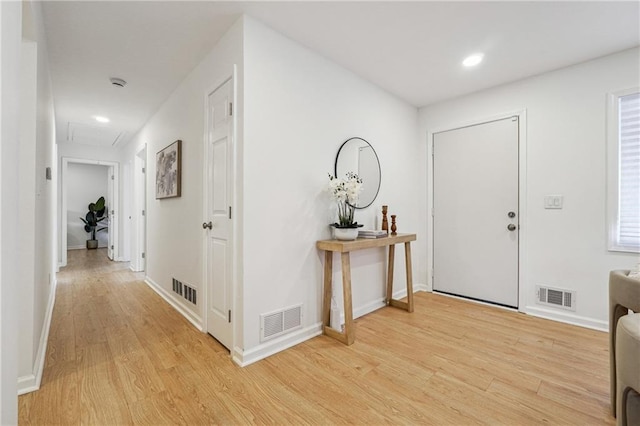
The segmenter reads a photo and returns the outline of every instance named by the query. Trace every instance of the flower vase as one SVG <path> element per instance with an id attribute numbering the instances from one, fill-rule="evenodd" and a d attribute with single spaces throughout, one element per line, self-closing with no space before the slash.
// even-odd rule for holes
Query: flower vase
<path id="1" fill-rule="evenodd" d="M 338 240 L 348 241 L 357 239 L 358 233 L 359 232 L 357 227 L 351 228 L 340 228 L 334 227 L 334 238 Z"/>

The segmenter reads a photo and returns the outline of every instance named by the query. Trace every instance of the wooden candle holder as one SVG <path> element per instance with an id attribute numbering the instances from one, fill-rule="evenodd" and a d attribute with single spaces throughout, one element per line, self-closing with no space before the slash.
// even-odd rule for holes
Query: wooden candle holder
<path id="1" fill-rule="evenodd" d="M 383 205 L 382 208 L 382 215 L 383 213 L 382 222 L 382 230 L 385 231 L 389 232 L 388 222 L 387 215 L 388 206 L 387 205 Z"/>
<path id="2" fill-rule="evenodd" d="M 391 221 L 392 219 L 391 228 L 391 235 L 396 235 L 397 233 L 396 219 L 396 215 L 391 215 Z"/>

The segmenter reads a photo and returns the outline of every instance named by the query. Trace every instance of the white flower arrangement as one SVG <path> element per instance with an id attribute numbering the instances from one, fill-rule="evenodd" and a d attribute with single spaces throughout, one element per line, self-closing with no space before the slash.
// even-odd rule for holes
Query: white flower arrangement
<path id="1" fill-rule="evenodd" d="M 338 206 L 338 216 L 339 222 L 332 224 L 338 228 L 353 228 L 363 226 L 354 221 L 354 213 L 358 197 L 363 188 L 363 181 L 355 172 L 348 172 L 345 179 L 338 178 L 329 174 L 328 192 L 336 202 Z"/>

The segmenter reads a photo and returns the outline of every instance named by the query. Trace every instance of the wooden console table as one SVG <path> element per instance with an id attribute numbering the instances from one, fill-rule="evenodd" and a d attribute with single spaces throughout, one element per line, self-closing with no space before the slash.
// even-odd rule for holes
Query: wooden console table
<path id="1" fill-rule="evenodd" d="M 388 246 L 388 262 L 386 296 L 385 304 L 412 312 L 414 312 L 411 255 L 410 242 L 416 240 L 416 234 L 398 234 L 375 239 L 369 239 L 359 238 L 353 241 L 323 240 L 316 243 L 317 248 L 325 251 L 324 278 L 324 290 L 322 314 L 323 333 L 350 346 L 355 340 L 355 331 L 353 319 L 351 283 L 350 252 L 360 250 Z M 333 252 L 341 253 L 342 272 L 345 324 L 344 332 L 339 332 L 330 327 L 330 313 L 332 292 Z M 404 243 L 405 247 L 405 253 L 407 296 L 407 302 L 400 301 L 392 298 L 394 265 L 395 244 Z"/>

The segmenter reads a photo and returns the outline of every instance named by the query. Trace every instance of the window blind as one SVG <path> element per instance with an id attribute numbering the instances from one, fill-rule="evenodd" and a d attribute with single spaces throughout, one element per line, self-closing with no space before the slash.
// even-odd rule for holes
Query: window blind
<path id="1" fill-rule="evenodd" d="M 618 230 L 618 242 L 619 246 L 640 248 L 640 92 L 619 97 L 619 163 Z"/>

